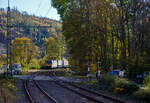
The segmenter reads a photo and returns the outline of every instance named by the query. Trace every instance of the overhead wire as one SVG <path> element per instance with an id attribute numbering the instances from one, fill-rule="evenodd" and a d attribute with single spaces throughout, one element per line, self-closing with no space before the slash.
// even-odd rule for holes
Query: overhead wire
<path id="1" fill-rule="evenodd" d="M 42 4 L 42 1 L 44 0 L 41 0 L 35 13 L 38 13 L 40 8 Z M 40 14 L 40 13 L 39 12 L 39 14 Z"/>
<path id="2" fill-rule="evenodd" d="M 52 7 L 51 4 L 51 0 L 50 1 L 50 6 L 44 17 L 48 17 L 47 16 L 49 13 Z"/>

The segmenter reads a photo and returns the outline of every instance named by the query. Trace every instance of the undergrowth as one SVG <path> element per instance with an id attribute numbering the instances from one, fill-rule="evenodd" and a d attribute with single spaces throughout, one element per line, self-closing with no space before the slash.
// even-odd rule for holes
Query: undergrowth
<path id="1" fill-rule="evenodd" d="M 16 80 L 16 79 L 10 77 L 6 77 L 0 76 L 0 103 L 13 103 L 14 95 L 13 97 L 13 92 L 16 91 L 17 91 L 17 87 L 15 86 Z"/>

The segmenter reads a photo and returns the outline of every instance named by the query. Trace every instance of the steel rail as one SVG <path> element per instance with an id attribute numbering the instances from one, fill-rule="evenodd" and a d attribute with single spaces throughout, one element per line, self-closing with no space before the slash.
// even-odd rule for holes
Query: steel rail
<path id="1" fill-rule="evenodd" d="M 32 96 L 31 95 L 28 89 L 27 84 L 27 80 L 25 80 L 24 83 L 24 87 L 27 95 L 29 99 L 30 103 L 35 103 Z"/>
<path id="2" fill-rule="evenodd" d="M 33 75 L 32 78 L 34 84 L 35 84 L 36 88 L 38 88 L 42 94 L 44 94 L 50 101 L 50 103 L 60 103 L 52 97 L 45 91 L 44 91 L 38 83 L 34 80 L 33 79 L 35 76 L 39 73 L 36 73 L 36 75 Z M 25 80 L 24 83 L 24 88 L 29 99 L 30 103 L 36 103 L 33 98 L 33 97 L 30 92 L 27 85 L 29 84 L 27 84 L 28 80 Z"/>
<path id="3" fill-rule="evenodd" d="M 72 86 L 73 87 L 77 88 L 90 93 L 96 95 L 100 97 L 106 98 L 108 100 L 115 101 L 113 102 L 120 103 L 126 103 L 126 102 L 119 99 L 108 96 L 105 95 L 91 90 L 84 88 L 80 86 L 78 86 L 70 82 L 65 81 L 61 79 L 57 79 L 59 78 L 55 79 L 57 78 L 53 79 L 55 82 L 57 84 L 61 86 L 66 89 L 73 91 L 71 92 L 76 92 L 76 93 L 83 96 L 83 94 L 79 93 L 81 92 L 77 93 L 77 91 L 70 89 L 70 88 L 63 85 L 58 82 L 60 81 L 64 83 L 68 83 L 67 84 Z M 97 102 L 100 103 L 104 103 L 102 102 Z M 86 98 L 88 98 L 87 95 Z M 89 99 L 90 99 L 90 98 L 89 97 Z M 93 99 L 93 98 L 92 97 L 92 99 Z"/>
<path id="4" fill-rule="evenodd" d="M 98 93 L 88 89 L 84 88 L 80 86 L 78 86 L 74 84 L 67 82 L 66 83 L 68 84 L 79 89 L 81 89 L 90 93 L 95 94 L 95 95 L 100 96 L 107 99 L 111 100 L 117 103 L 126 103 L 123 101 L 109 96 L 107 96 L 103 94 Z"/>
<path id="5" fill-rule="evenodd" d="M 54 82 L 61 87 L 63 87 L 63 88 L 73 92 L 74 93 L 79 95 L 83 97 L 88 99 L 89 100 L 93 101 L 97 103 L 106 103 L 101 101 L 100 101 L 91 97 L 81 93 L 68 87 L 61 84 L 56 81 Z"/>
<path id="6" fill-rule="evenodd" d="M 58 101 L 51 96 L 44 90 L 42 88 L 38 83 L 38 82 L 34 80 L 34 82 L 38 89 L 49 99 L 54 103 L 60 103 Z"/>

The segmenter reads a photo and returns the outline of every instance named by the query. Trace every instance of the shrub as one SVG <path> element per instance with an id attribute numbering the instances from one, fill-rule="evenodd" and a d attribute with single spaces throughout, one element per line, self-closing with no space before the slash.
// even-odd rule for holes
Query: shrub
<path id="1" fill-rule="evenodd" d="M 29 69 L 40 69 L 40 66 L 38 65 L 32 65 L 32 67 L 31 65 Z"/>
<path id="2" fill-rule="evenodd" d="M 122 94 L 124 90 L 124 88 L 115 88 L 114 93 L 117 94 Z"/>
<path id="3" fill-rule="evenodd" d="M 150 74 L 148 77 L 147 75 L 143 81 L 143 86 L 145 87 L 149 87 L 150 89 Z"/>
<path id="4" fill-rule="evenodd" d="M 39 65 L 39 61 L 35 59 L 32 59 L 30 65 L 37 66 Z"/>
<path id="5" fill-rule="evenodd" d="M 90 69 L 93 74 L 94 74 L 97 69 L 97 68 L 96 64 L 91 64 L 91 65 Z"/>
<path id="6" fill-rule="evenodd" d="M 136 92 L 134 94 L 135 98 L 139 100 L 149 101 L 150 103 L 150 88 L 146 88 L 144 89 L 140 89 Z"/>
<path id="7" fill-rule="evenodd" d="M 117 94 L 124 94 L 131 95 L 132 94 L 139 89 L 139 88 L 138 84 L 137 84 L 133 82 L 128 81 L 127 79 L 121 78 L 114 76 L 110 76 L 104 75 L 103 77 L 102 75 L 99 81 L 99 89 L 105 90 L 112 91 Z"/>
<path id="8" fill-rule="evenodd" d="M 23 67 L 22 70 L 23 71 L 27 71 L 29 69 L 27 67 Z"/>
<path id="9" fill-rule="evenodd" d="M 118 78 L 114 76 L 110 76 L 104 75 L 102 76 L 101 77 L 99 81 L 99 88 L 103 90 L 107 90 L 111 91 L 114 90 L 115 86 L 115 80 Z"/>
<path id="10" fill-rule="evenodd" d="M 119 78 L 116 82 L 116 88 L 121 88 L 119 92 L 118 90 L 118 93 L 130 95 L 132 94 L 139 89 L 139 88 L 138 84 L 135 83 L 127 80 L 125 79 L 120 78 L 120 80 Z"/>

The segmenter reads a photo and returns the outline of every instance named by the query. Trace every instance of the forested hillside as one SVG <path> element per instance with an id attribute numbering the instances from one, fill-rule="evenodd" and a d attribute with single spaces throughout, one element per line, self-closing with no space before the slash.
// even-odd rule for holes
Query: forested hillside
<path id="1" fill-rule="evenodd" d="M 14 25 L 18 25 L 18 27 L 15 27 L 11 29 L 11 31 L 13 39 L 15 39 L 17 37 L 27 37 L 31 39 L 37 46 L 41 47 L 43 43 L 46 38 L 52 37 L 56 39 L 60 39 L 61 37 L 61 22 L 54 20 L 49 19 L 47 18 L 37 17 L 33 15 L 29 15 L 27 12 L 23 12 L 21 13 L 16 9 L 15 8 L 11 10 L 11 24 Z M 1 8 L 0 11 L 0 43 L 4 44 L 6 41 L 7 29 L 6 31 L 7 19 L 7 14 L 6 10 L 5 10 Z M 39 26 L 53 26 L 49 28 L 38 28 L 28 27 L 31 26 L 36 26 L 34 25 Z"/>

